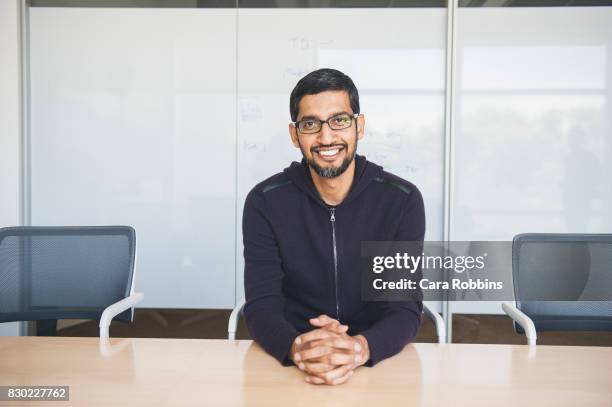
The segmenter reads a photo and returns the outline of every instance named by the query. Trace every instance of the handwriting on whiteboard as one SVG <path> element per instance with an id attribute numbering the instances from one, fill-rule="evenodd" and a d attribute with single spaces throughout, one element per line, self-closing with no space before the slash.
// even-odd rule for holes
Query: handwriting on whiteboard
<path id="1" fill-rule="evenodd" d="M 289 38 L 290 45 L 294 49 L 305 51 L 318 48 L 320 46 L 325 46 L 333 44 L 334 40 L 328 39 L 319 40 L 296 36 L 296 37 Z"/>
<path id="2" fill-rule="evenodd" d="M 239 107 L 241 121 L 246 122 L 251 122 L 260 120 L 263 118 L 263 114 L 261 108 L 257 102 L 253 99 L 241 98 Z"/>
<path id="3" fill-rule="evenodd" d="M 283 72 L 283 79 L 287 79 L 292 80 L 300 78 L 317 68 L 317 63 L 316 52 L 319 47 L 327 46 L 334 43 L 334 40 L 328 39 L 312 39 L 299 36 L 288 38 L 289 47 L 292 52 L 297 53 L 292 61 L 297 62 L 302 61 L 299 64 L 287 67 Z"/>
<path id="4" fill-rule="evenodd" d="M 307 74 L 315 69 L 315 67 L 310 65 L 309 66 L 297 67 L 290 67 L 285 69 L 283 73 L 283 77 L 284 79 L 289 78 L 301 78 Z"/>
<path id="5" fill-rule="evenodd" d="M 267 148 L 267 146 L 263 143 L 257 143 L 245 140 L 244 142 L 243 140 L 243 151 L 250 153 L 266 152 Z"/>

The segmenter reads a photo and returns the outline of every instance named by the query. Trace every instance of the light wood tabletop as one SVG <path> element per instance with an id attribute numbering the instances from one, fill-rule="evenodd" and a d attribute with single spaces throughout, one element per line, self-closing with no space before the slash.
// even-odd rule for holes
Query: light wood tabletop
<path id="1" fill-rule="evenodd" d="M 534 349 L 527 346 L 454 344 L 444 345 L 422 343 L 409 345 L 397 356 L 382 362 L 373 368 L 360 367 L 347 383 L 334 387 L 312 385 L 305 382 L 303 373 L 295 368 L 282 366 L 251 341 L 168 339 L 113 339 L 105 343 L 96 338 L 39 337 L 0 337 L 0 385 L 70 386 L 70 402 L 46 402 L 54 406 L 96 405 L 105 406 L 131 405 L 268 406 L 420 406 L 612 406 L 612 347 L 579 347 L 539 346 Z M 11 401 L 2 403 L 11 406 L 28 404 Z M 37 401 L 28 405 L 40 406 L 45 402 Z"/>

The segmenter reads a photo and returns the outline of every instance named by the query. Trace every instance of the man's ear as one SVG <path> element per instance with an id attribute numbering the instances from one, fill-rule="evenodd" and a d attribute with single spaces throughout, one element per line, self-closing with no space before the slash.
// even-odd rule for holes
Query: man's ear
<path id="1" fill-rule="evenodd" d="M 293 123 L 289 123 L 288 127 L 291 140 L 294 146 L 299 149 L 300 147 L 300 145 L 298 139 L 297 130 L 294 124 Z"/>
<path id="2" fill-rule="evenodd" d="M 357 135 L 359 140 L 360 140 L 364 137 L 365 133 L 365 118 L 364 114 L 360 114 L 357 118 L 356 120 L 357 126 Z"/>

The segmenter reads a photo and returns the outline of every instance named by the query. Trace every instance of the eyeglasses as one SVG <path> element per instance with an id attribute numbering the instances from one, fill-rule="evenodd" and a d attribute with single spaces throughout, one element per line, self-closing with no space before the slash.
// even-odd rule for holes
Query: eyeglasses
<path id="1" fill-rule="evenodd" d="M 293 123 L 300 133 L 309 134 L 317 133 L 322 130 L 323 123 L 327 123 L 331 130 L 342 130 L 351 127 L 352 123 L 360 114 L 341 113 L 330 118 L 324 121 L 314 118 L 307 118 Z"/>

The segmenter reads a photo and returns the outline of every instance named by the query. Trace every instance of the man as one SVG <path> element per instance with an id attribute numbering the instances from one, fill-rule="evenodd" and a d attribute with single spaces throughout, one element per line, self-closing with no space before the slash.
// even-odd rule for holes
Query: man
<path id="1" fill-rule="evenodd" d="M 284 365 L 294 364 L 306 373 L 306 381 L 315 384 L 339 384 L 345 382 L 357 367 L 365 364 L 372 365 L 401 351 L 417 334 L 422 308 L 421 302 L 365 302 L 361 300 L 360 243 L 367 240 L 387 240 L 422 241 L 425 233 L 423 197 L 413 184 L 389 173 L 356 153 L 358 141 L 364 137 L 365 116 L 360 113 L 358 91 L 350 78 L 335 69 L 320 69 L 307 75 L 298 82 L 290 96 L 291 123 L 289 131 L 293 145 L 301 150 L 304 159 L 253 187 L 246 199 L 243 220 L 246 306 L 244 310 L 246 322 L 253 339 Z"/>

